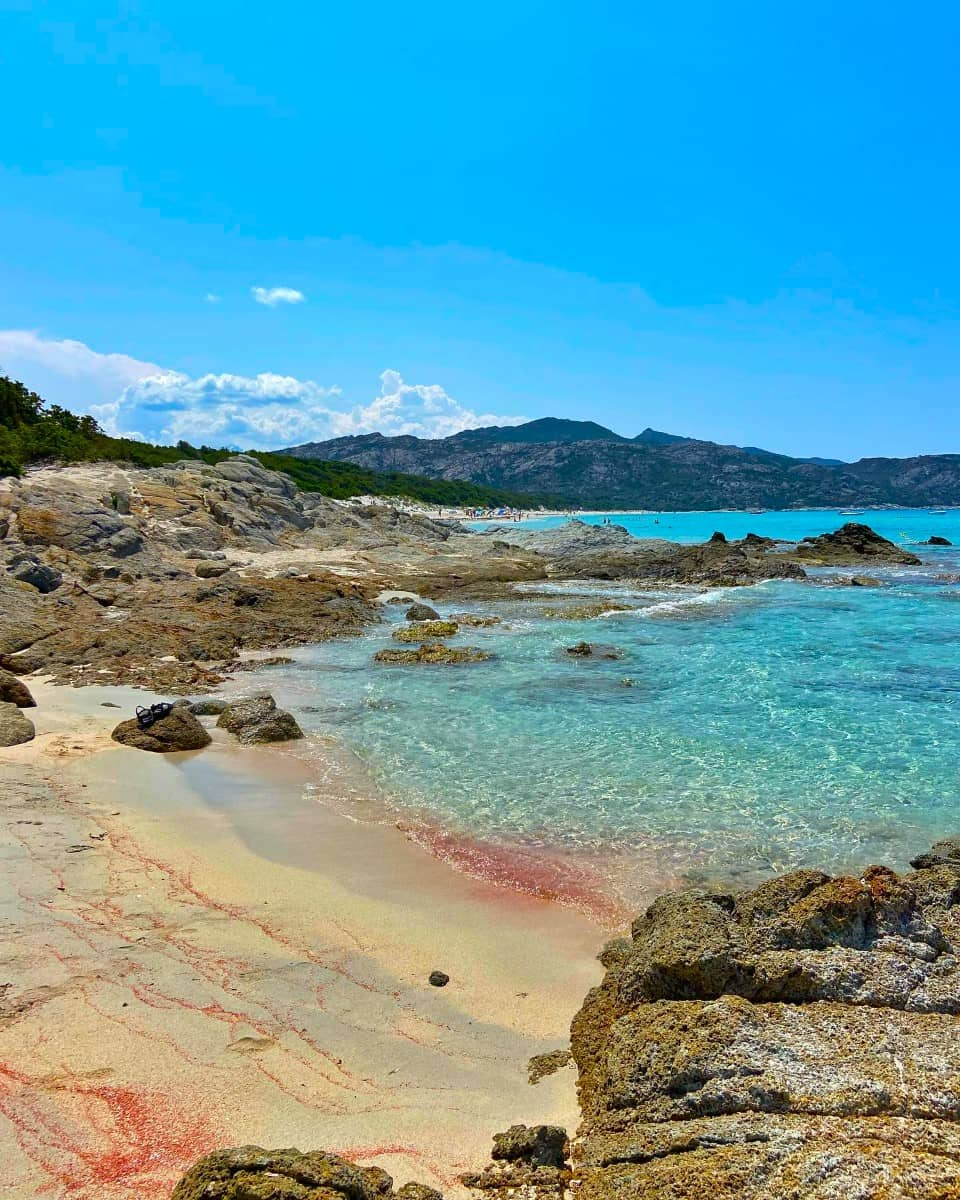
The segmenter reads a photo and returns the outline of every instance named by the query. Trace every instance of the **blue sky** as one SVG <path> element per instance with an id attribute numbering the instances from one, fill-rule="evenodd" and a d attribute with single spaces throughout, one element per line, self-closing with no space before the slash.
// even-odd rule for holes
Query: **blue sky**
<path id="1" fill-rule="evenodd" d="M 0 152 L 0 366 L 59 402 L 151 439 L 270 446 L 372 429 L 442 435 L 471 424 L 552 415 L 595 419 L 630 435 L 646 426 L 800 454 L 859 456 L 960 450 L 960 177 L 957 45 L 960 11 L 948 3 L 621 3 L 350 4 L 71 4 L 0 1 L 0 70 L 5 83 Z"/>

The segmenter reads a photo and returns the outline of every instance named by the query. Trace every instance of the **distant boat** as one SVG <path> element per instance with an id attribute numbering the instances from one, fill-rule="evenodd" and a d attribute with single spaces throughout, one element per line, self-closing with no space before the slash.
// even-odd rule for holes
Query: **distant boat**
<path id="1" fill-rule="evenodd" d="M 762 509 L 754 509 L 752 510 L 747 510 L 749 515 L 759 515 L 763 514 L 768 510 Z"/>
<path id="2" fill-rule="evenodd" d="M 937 508 L 939 509 L 930 510 L 931 515 L 943 515 L 947 513 L 947 510 L 943 508 Z"/>
<path id="3" fill-rule="evenodd" d="M 857 516 L 864 515 L 866 510 L 841 510 L 838 515 L 845 516 Z"/>

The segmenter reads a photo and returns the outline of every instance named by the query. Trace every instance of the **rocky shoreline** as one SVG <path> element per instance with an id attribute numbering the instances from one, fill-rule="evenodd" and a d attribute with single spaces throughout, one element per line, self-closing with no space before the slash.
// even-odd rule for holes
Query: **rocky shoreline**
<path id="1" fill-rule="evenodd" d="M 579 1078 L 580 1129 L 518 1125 L 497 1136 L 493 1163 L 445 1191 L 558 1196 L 572 1189 L 586 1197 L 694 1197 L 707 1187 L 719 1196 L 760 1197 L 960 1197 L 960 1061 L 952 1047 L 960 1005 L 960 847 L 951 841 L 918 858 L 910 875 L 870 866 L 858 879 L 795 871 L 744 894 L 682 893 L 662 897 L 600 956 L 607 973 L 574 1020 L 570 1048 Z M 515 585 L 568 580 L 626 580 L 653 587 L 727 588 L 780 579 L 803 581 L 809 567 L 864 568 L 919 561 L 858 523 L 792 546 L 751 535 L 732 543 L 719 534 L 698 546 L 632 539 L 622 527 L 571 523 L 559 530 L 475 532 L 380 505 L 353 505 L 301 494 L 289 479 L 240 456 L 211 468 L 191 461 L 150 471 L 99 466 L 37 471 L 0 489 L 0 686 L 5 746 L 27 743 L 29 675 L 62 684 L 140 687 L 170 697 L 211 693 L 243 665 L 247 653 L 354 635 L 383 620 L 383 603 L 399 594 L 433 598 L 506 595 Z M 388 1174 L 324 1152 L 266 1151 L 248 1147 L 207 1158 L 177 1186 L 176 1200 L 333 1200 L 334 1194 L 362 1200 L 394 1195 Z M 486 616 L 446 616 L 420 605 L 383 659 L 415 669 L 477 662 L 481 652 L 442 641 Z M 115 740 L 160 753 L 210 743 L 191 706 L 172 707 L 151 734 L 122 721 Z M 262 697 L 214 715 L 240 742 L 296 738 L 296 720 Z M 122 913 L 91 899 L 91 920 L 124 935 Z M 11 1027 L 47 1000 L 46 992 L 23 1008 L 16 994 L 0 1013 Z M 536 1080 L 566 1062 L 563 1046 L 537 1054 Z M 405 1200 L 434 1200 L 433 1187 L 406 1185 L 395 1194 Z M 603 650 L 582 642 L 566 651 L 581 657 Z M 18 785 L 21 806 L 29 804 L 29 772 Z M 378 1114 L 378 1134 L 388 1144 L 389 1117 Z M 390 984 L 377 984 L 386 1011 L 391 1011 Z M 294 1014 L 279 1004 L 272 1029 Z M 232 918 L 247 909 L 232 902 L 222 909 Z M 125 966 L 122 986 L 141 986 Z M 322 962 L 335 976 L 342 955 Z"/>
<path id="2" fill-rule="evenodd" d="M 596 527 L 573 521 L 557 531 L 489 530 L 481 533 L 379 504 L 350 504 L 300 492 L 289 478 L 242 455 L 211 467 L 190 459 L 167 468 L 125 469 L 109 464 L 38 470 L 0 485 L 0 668 L 21 676 L 40 672 L 63 684 L 127 683 L 172 695 L 209 693 L 232 672 L 244 651 L 279 648 L 356 634 L 381 619 L 380 595 L 386 588 L 430 597 L 502 595 L 516 584 L 563 579 L 629 580 L 648 586 L 734 587 L 772 579 L 803 579 L 809 566 L 857 567 L 918 562 L 914 556 L 856 523 L 792 547 L 752 535 L 732 543 L 719 534 L 700 546 L 636 540 L 620 526 Z"/>

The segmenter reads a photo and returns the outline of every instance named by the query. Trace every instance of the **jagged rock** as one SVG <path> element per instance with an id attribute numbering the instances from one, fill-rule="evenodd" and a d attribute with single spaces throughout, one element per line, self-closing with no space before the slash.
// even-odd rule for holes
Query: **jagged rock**
<path id="1" fill-rule="evenodd" d="M 254 1145 L 216 1151 L 198 1162 L 181 1180 L 173 1191 L 171 1200 L 381 1200 L 403 1196 L 405 1200 L 434 1200 L 439 1194 L 422 1184 L 409 1184 L 398 1192 L 393 1192 L 393 1181 L 387 1173 L 376 1167 L 359 1167 L 336 1155 L 320 1151 L 302 1153 L 295 1149 L 266 1150 Z"/>
<path id="2" fill-rule="evenodd" d="M 35 728 L 31 720 L 25 717 L 16 703 L 2 702 L 0 706 L 0 747 L 8 747 L 26 743 L 35 737 Z"/>
<path id="3" fill-rule="evenodd" d="M 494 1135 L 493 1161 L 482 1172 L 463 1175 L 460 1180 L 467 1186 L 477 1191 L 508 1197 L 519 1195 L 527 1197 L 562 1197 L 570 1178 L 570 1170 L 566 1160 L 569 1147 L 566 1131 L 560 1127 L 544 1125 L 531 1126 L 515 1125 L 505 1132 Z"/>
<path id="4" fill-rule="evenodd" d="M 868 867 L 858 879 L 797 870 L 741 895 L 682 893 L 661 897 L 633 925 L 631 942 L 609 947 L 604 982 L 590 993 L 572 1027 L 572 1042 L 583 1121 L 573 1163 L 578 1196 L 592 1200 L 714 1197 L 718 1200 L 830 1200 L 960 1196 L 960 1041 L 956 1037 L 960 1000 L 960 839 L 950 839 L 914 861 L 924 869 L 900 877 L 885 867 Z"/>
<path id="5" fill-rule="evenodd" d="M 141 729 L 136 718 L 120 722 L 112 732 L 112 739 L 125 746 L 155 753 L 167 753 L 202 749 L 211 743 L 210 736 L 192 713 L 183 707 L 175 706 L 167 715 L 157 720 L 146 729 Z"/>
<path id="6" fill-rule="evenodd" d="M 0 669 L 0 702 L 13 704 L 20 708 L 36 707 L 36 703 L 28 687 L 15 675 L 7 671 Z"/>
<path id="7" fill-rule="evenodd" d="M 474 647 L 452 647 L 439 643 L 425 643 L 415 649 L 383 649 L 374 654 L 374 662 L 391 665 L 422 664 L 459 665 L 488 661 L 492 656 L 486 652 Z"/>
<path id="8" fill-rule="evenodd" d="M 405 618 L 409 621 L 417 622 L 439 620 L 441 615 L 434 609 L 428 605 L 421 603 L 415 603 L 408 608 L 405 613 Z"/>
<path id="9" fill-rule="evenodd" d="M 59 570 L 30 556 L 23 555 L 15 559 L 9 570 L 13 578 L 20 582 L 26 583 L 35 588 L 42 594 L 48 594 L 60 587 L 63 581 L 63 575 Z"/>
<path id="10" fill-rule="evenodd" d="M 288 712 L 278 709 L 272 696 L 263 694 L 228 704 L 217 719 L 217 726 L 234 734 L 242 744 L 271 743 L 301 739 L 304 735 L 294 717 Z"/>
<path id="11" fill-rule="evenodd" d="M 934 535 L 929 537 L 924 544 L 932 546 L 948 547 L 952 546 L 952 542 L 946 538 L 938 535 Z"/>
<path id="12" fill-rule="evenodd" d="M 836 531 L 805 539 L 798 544 L 794 553 L 802 560 L 816 565 L 854 565 L 866 561 L 884 561 L 898 564 L 915 565 L 921 562 L 917 556 L 882 537 L 865 524 L 854 522 L 848 522 Z"/>
<path id="13" fill-rule="evenodd" d="M 396 640 L 402 642 L 423 642 L 430 639 L 454 637 L 460 629 L 454 621 L 430 620 L 408 625 L 395 630 L 392 636 Z"/>
<path id="14" fill-rule="evenodd" d="M 100 555 L 123 558 L 138 554 L 145 548 L 143 538 L 135 526 L 111 509 L 77 495 L 49 488 L 32 503 L 24 503 L 18 510 L 18 524 L 21 538 L 26 545 L 56 546 L 81 556 Z"/>

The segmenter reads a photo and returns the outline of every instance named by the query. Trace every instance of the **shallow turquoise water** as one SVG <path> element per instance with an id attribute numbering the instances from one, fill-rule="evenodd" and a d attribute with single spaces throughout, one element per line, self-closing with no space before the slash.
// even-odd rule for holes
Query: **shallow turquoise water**
<path id="1" fill-rule="evenodd" d="M 390 642 L 389 625 L 355 641 L 308 648 L 271 684 L 311 729 L 341 738 L 363 758 L 391 806 L 423 813 L 455 829 L 508 843 L 662 854 L 666 860 L 718 875 L 810 865 L 834 868 L 881 860 L 898 864 L 939 836 L 960 831 L 960 584 L 941 577 L 960 570 L 960 551 L 924 551 L 925 567 L 872 571 L 888 583 L 883 589 L 856 589 L 784 582 L 716 592 L 632 592 L 627 588 L 558 585 L 540 600 L 492 605 L 506 623 L 488 630 L 464 630 L 458 641 L 490 649 L 496 660 L 464 669 L 374 666 L 373 651 Z M 702 530 L 773 532 L 798 536 L 788 522 L 803 519 L 814 533 L 841 523 L 833 512 L 816 525 L 815 514 L 711 514 L 700 516 Z M 541 609 L 566 603 L 585 593 L 637 603 L 638 610 L 574 622 L 545 619 Z M 581 639 L 612 644 L 623 652 L 617 661 L 577 661 L 563 650 Z M 960 540 L 958 514 L 938 518 L 897 513 L 892 521 L 908 531 L 914 521 Z"/>

